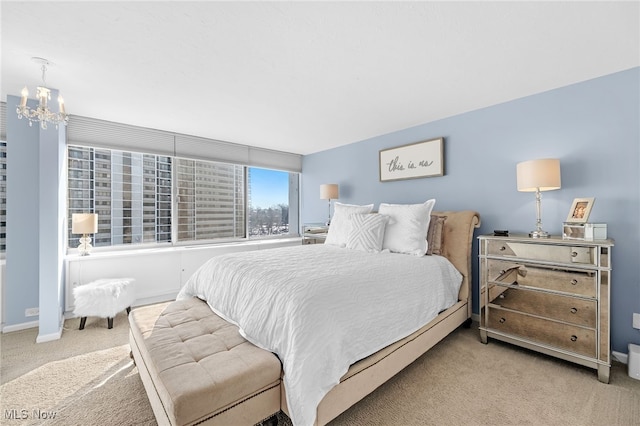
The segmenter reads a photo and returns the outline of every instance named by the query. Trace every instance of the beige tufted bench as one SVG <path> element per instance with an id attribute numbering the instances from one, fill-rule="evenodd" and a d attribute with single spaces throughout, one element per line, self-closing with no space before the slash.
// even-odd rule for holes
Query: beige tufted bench
<path id="1" fill-rule="evenodd" d="M 132 353 L 159 425 L 253 425 L 270 417 L 280 410 L 280 385 L 281 363 L 275 355 L 251 344 L 240 335 L 237 327 L 228 323 L 212 312 L 206 303 L 196 298 L 137 308 L 130 313 L 130 342 Z"/>

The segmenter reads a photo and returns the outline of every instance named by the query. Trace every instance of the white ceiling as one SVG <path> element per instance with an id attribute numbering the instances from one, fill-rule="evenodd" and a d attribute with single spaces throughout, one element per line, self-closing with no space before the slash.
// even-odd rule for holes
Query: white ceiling
<path id="1" fill-rule="evenodd" d="M 47 74 L 47 86 L 59 89 L 64 96 L 68 113 L 302 154 L 312 153 L 634 67 L 640 66 L 640 2 L 627 2 L 177 2 L 1 2 L 2 70 L 2 101 L 8 94 L 17 95 L 26 83 L 31 90 L 40 82 L 40 68 L 30 57 L 44 57 L 53 63 Z"/>

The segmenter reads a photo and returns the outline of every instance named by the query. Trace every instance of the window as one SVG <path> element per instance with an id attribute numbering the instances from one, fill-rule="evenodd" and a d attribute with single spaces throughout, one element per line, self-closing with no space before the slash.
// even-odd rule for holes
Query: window
<path id="1" fill-rule="evenodd" d="M 5 253 L 6 249 L 6 165 L 7 167 L 6 158 L 6 141 L 0 141 L 0 253 Z"/>
<path id="2" fill-rule="evenodd" d="M 256 238 L 272 235 L 285 235 L 289 233 L 289 207 L 292 191 L 296 194 L 293 198 L 297 208 L 297 185 L 298 174 L 217 162 L 80 146 L 68 145 L 68 193 L 69 247 L 77 247 L 80 235 L 71 234 L 71 217 L 73 213 L 94 212 L 98 214 L 99 222 L 93 245 L 97 247 L 149 243 L 185 243 L 227 239 Z"/>
<path id="3" fill-rule="evenodd" d="M 204 240 L 220 238 L 245 238 L 244 179 L 244 167 L 235 165 L 212 162 L 181 159 L 176 160 L 178 220 L 177 241 L 186 241 Z"/>
<path id="4" fill-rule="evenodd" d="M 68 146 L 68 210 L 69 230 L 71 230 L 71 218 L 73 213 L 94 212 L 98 214 L 98 231 L 95 235 L 93 245 L 97 247 L 104 246 L 153 242 L 171 241 L 170 216 L 171 206 L 171 158 L 153 155 L 74 146 Z M 77 247 L 80 235 L 69 233 L 69 247 Z"/>
<path id="5" fill-rule="evenodd" d="M 249 168 L 249 196 L 248 200 L 249 208 L 249 237 L 289 234 L 289 173 L 279 171 L 257 168 Z"/>

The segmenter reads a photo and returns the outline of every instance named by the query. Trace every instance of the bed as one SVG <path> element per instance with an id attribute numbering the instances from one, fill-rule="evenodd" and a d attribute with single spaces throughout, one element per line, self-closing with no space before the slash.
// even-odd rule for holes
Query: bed
<path id="1" fill-rule="evenodd" d="M 434 255 L 421 257 L 387 252 L 375 253 L 328 245 L 311 245 L 220 256 L 212 259 L 200 268 L 181 290 L 178 299 L 197 297 L 206 301 L 217 315 L 238 326 L 243 337 L 255 345 L 275 353 L 283 363 L 282 409 L 296 425 L 325 424 L 368 394 L 413 361 L 471 317 L 471 251 L 474 229 L 479 226 L 479 215 L 473 211 L 430 212 L 429 241 Z M 437 288 L 434 294 L 418 297 L 422 290 L 411 274 L 424 277 L 441 276 L 429 287 Z M 455 286 L 439 284 L 435 282 L 454 282 Z"/>

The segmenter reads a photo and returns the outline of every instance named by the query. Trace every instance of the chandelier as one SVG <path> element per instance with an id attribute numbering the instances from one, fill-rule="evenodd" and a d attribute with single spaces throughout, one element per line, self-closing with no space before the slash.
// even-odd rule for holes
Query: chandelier
<path id="1" fill-rule="evenodd" d="M 29 92 L 26 86 L 21 90 L 21 101 L 16 110 L 19 119 L 27 118 L 29 122 L 29 126 L 32 126 L 33 122 L 40 122 L 41 129 L 47 129 L 47 123 L 54 123 L 57 129 L 60 123 L 67 125 L 69 118 L 65 111 L 63 98 L 59 95 L 58 99 L 59 107 L 59 112 L 53 112 L 48 107 L 48 103 L 51 99 L 51 90 L 46 87 L 46 72 L 49 61 L 45 59 L 35 57 L 31 60 L 41 65 L 43 86 L 38 86 L 36 90 L 36 96 L 39 102 L 38 106 L 34 109 L 27 106 L 27 100 Z"/>

